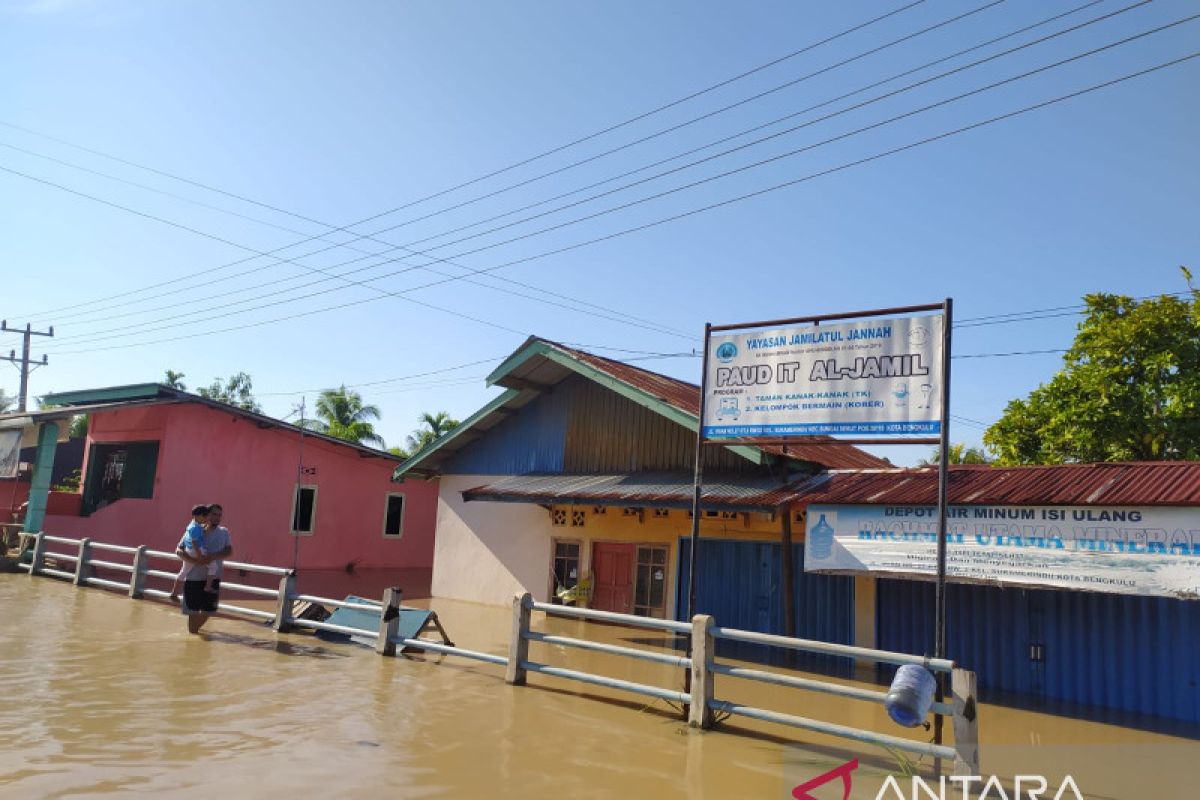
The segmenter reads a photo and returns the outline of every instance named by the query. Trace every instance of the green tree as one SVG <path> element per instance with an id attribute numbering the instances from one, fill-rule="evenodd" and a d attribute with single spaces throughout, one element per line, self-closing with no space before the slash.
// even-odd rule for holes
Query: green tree
<path id="1" fill-rule="evenodd" d="M 406 439 L 406 452 L 397 453 L 406 457 L 418 452 L 459 425 L 459 421 L 453 418 L 446 412 L 438 412 L 434 414 L 424 412 L 418 416 L 419 427 L 412 432 Z"/>
<path id="2" fill-rule="evenodd" d="M 990 464 L 991 460 L 983 448 L 967 447 L 965 443 L 951 443 L 948 448 L 948 463 L 952 465 L 971 465 Z M 929 459 L 923 459 L 918 463 L 922 466 L 937 465 L 940 460 L 940 450 L 935 447 Z"/>
<path id="3" fill-rule="evenodd" d="M 349 390 L 344 385 L 335 390 L 331 389 L 322 392 L 316 403 L 316 419 L 304 421 L 304 427 L 342 440 L 384 447 L 384 439 L 375 431 L 373 423 L 379 420 L 381 415 L 377 406 L 365 404 L 360 394 Z"/>
<path id="4" fill-rule="evenodd" d="M 255 399 L 252 392 L 252 380 L 250 375 L 244 372 L 239 372 L 226 379 L 215 378 L 209 386 L 198 388 L 198 394 L 205 398 L 215 400 L 239 407 L 249 411 L 261 413 L 261 408 Z M 179 379 L 184 376 L 180 373 L 167 372 L 168 381 L 175 374 Z"/>
<path id="5" fill-rule="evenodd" d="M 182 380 L 186 375 L 181 372 L 177 372 L 170 369 L 165 370 L 165 377 L 163 384 L 168 387 L 182 391 L 186 391 L 187 387 Z"/>
<path id="6" fill-rule="evenodd" d="M 89 417 L 86 415 L 78 415 L 72 418 L 69 430 L 69 438 L 74 439 L 86 438 L 87 437 Z"/>
<path id="7" fill-rule="evenodd" d="M 0 388 L 0 413 L 5 413 L 16 406 L 17 399 L 10 395 L 8 395 L 4 389 Z"/>
<path id="8" fill-rule="evenodd" d="M 1184 298 L 1168 295 L 1146 300 L 1110 294 L 1085 295 L 1086 313 L 1060 371 L 1026 398 L 1010 401 L 1001 419 L 985 433 L 984 442 L 997 453 L 1000 464 L 1046 464 L 1072 462 L 1200 459 L 1200 293 L 1192 286 L 1190 272 L 1182 270 L 1190 290 Z"/>

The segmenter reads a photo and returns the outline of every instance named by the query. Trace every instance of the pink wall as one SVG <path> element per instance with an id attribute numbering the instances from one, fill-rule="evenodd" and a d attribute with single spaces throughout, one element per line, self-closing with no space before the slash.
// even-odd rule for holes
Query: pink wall
<path id="1" fill-rule="evenodd" d="M 160 441 L 153 499 L 124 498 L 85 517 L 47 514 L 44 527 L 46 532 L 122 544 L 148 544 L 153 549 L 173 550 L 188 520 L 188 510 L 197 503 L 221 502 L 235 546 L 234 560 L 284 566 L 292 565 L 295 538 L 290 533 L 295 478 L 299 454 L 299 435 L 292 430 L 258 427 L 253 420 L 198 404 L 165 404 L 92 414 L 87 445 L 110 442 Z M 354 449 L 305 437 L 304 464 L 317 472 L 304 478 L 304 484 L 318 486 L 314 534 L 299 537 L 299 567 L 312 569 L 342 568 L 352 561 L 356 568 L 431 568 L 437 505 L 437 482 L 411 481 L 400 484 L 390 482 L 395 460 L 363 457 Z M 382 537 L 387 494 L 405 495 L 403 535 L 399 540 Z M 85 455 L 84 476 L 89 466 Z"/>

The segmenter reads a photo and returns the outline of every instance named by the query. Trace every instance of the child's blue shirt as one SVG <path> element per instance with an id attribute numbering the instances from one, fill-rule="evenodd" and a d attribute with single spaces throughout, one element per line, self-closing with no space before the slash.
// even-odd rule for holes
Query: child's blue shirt
<path id="1" fill-rule="evenodd" d="M 185 550 L 193 549 L 197 554 L 206 554 L 205 549 L 204 529 L 203 526 L 193 520 L 185 530 L 181 543 L 181 547 Z"/>

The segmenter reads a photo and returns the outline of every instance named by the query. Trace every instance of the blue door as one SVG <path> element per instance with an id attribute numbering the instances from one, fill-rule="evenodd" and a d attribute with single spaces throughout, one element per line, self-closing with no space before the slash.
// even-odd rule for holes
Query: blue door
<path id="1" fill-rule="evenodd" d="M 1044 710 L 1100 716 L 1099 710 L 1200 723 L 1200 602 L 1136 596 L 951 584 L 947 588 L 947 649 L 950 657 L 976 672 L 984 698 L 1033 701 Z M 879 580 L 877 598 L 877 640 L 881 649 L 924 654 L 933 652 L 933 584 L 919 581 Z"/>
<path id="2" fill-rule="evenodd" d="M 756 542 L 701 538 L 699 542 L 696 613 L 712 614 L 719 626 L 783 635 L 782 593 L 780 585 L 782 547 L 778 542 Z M 807 574 L 803 570 L 803 546 L 798 544 L 793 547 L 794 615 L 797 637 L 844 644 L 852 644 L 854 629 L 854 585 L 851 577 Z M 778 663 L 784 660 L 775 649 L 719 641 L 717 654 L 729 657 Z M 687 613 L 690 540 L 681 537 L 677 590 L 676 617 L 683 620 Z M 843 673 L 851 667 L 849 660 L 809 655 L 798 662 L 807 668 Z"/>

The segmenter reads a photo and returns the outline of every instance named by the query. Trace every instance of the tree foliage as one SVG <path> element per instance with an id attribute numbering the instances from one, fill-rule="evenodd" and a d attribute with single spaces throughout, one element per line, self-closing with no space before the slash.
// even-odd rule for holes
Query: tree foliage
<path id="1" fill-rule="evenodd" d="M 1027 398 L 1011 401 L 1000 420 L 985 433 L 984 442 L 997 452 L 1001 464 L 1041 464 L 1108 461 L 1200 459 L 1200 294 L 1191 284 L 1191 274 L 1184 270 L 1189 289 L 1184 298 L 1170 295 L 1144 300 L 1109 294 L 1087 294 L 1085 316 L 1060 371 L 1047 383 L 1038 387 Z"/>
<path id="2" fill-rule="evenodd" d="M 316 402 L 316 419 L 303 421 L 304 427 L 340 439 L 361 444 L 371 444 L 382 448 L 385 440 L 374 430 L 374 423 L 382 417 L 377 406 L 365 404 L 359 393 L 349 390 L 344 385 L 336 389 L 324 390 Z"/>
<path id="3" fill-rule="evenodd" d="M 5 413 L 16 406 L 17 402 L 17 398 L 7 394 L 4 389 L 0 388 L 0 413 Z"/>
<path id="4" fill-rule="evenodd" d="M 182 379 L 186 377 L 184 373 L 167 369 L 165 372 L 164 385 L 180 391 L 188 390 Z"/>
<path id="5" fill-rule="evenodd" d="M 459 421 L 451 417 L 448 413 L 443 411 L 435 414 L 424 412 L 418 416 L 418 427 L 406 439 L 406 448 L 402 451 L 397 451 L 398 455 L 408 457 L 418 452 L 459 425 Z"/>
<path id="6" fill-rule="evenodd" d="M 951 443 L 948 448 L 948 463 L 952 465 L 969 465 L 990 464 L 991 460 L 983 448 L 967 447 L 965 443 Z M 935 465 L 940 462 L 940 449 L 935 448 L 929 459 L 922 459 L 920 465 L 924 466 Z"/>
<path id="7" fill-rule="evenodd" d="M 200 387 L 197 391 L 200 396 L 239 407 L 252 412 L 261 413 L 261 407 L 253 396 L 252 377 L 244 372 L 239 372 L 226 379 L 216 378 L 208 387 Z M 168 381 L 174 376 L 176 380 L 181 379 L 184 374 L 167 371 Z"/>

